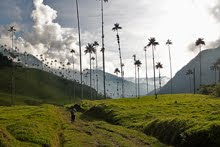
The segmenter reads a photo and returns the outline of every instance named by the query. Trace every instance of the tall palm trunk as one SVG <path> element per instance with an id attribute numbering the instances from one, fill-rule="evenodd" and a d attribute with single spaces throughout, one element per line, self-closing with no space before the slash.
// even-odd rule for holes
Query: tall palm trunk
<path id="1" fill-rule="evenodd" d="M 160 67 L 159 69 L 159 87 L 161 91 L 161 76 Z"/>
<path id="2" fill-rule="evenodd" d="M 118 32 L 117 30 L 117 36 L 116 34 L 118 43 L 119 51 L 120 62 L 121 72 L 121 76 L 122 90 L 122 99 L 124 96 L 124 79 L 123 74 L 124 76 L 123 67 L 122 63 L 123 65 L 122 60 L 121 51 L 120 42 L 120 38 Z"/>
<path id="3" fill-rule="evenodd" d="M 118 73 L 117 76 L 117 95 L 119 99 L 119 85 L 118 87 L 119 83 L 118 78 Z"/>
<path id="4" fill-rule="evenodd" d="M 74 91 L 73 96 L 74 100 L 75 98 L 75 79 L 74 68 L 75 70 L 74 63 L 75 65 L 74 58 L 73 54 L 72 52 L 73 65 L 73 93 Z"/>
<path id="5" fill-rule="evenodd" d="M 200 52 L 199 56 L 200 64 L 200 87 L 202 84 L 202 68 L 201 59 L 202 61 L 201 56 L 201 44 L 200 47 Z"/>
<path id="6" fill-rule="evenodd" d="M 191 85 L 191 78 L 189 74 L 189 84 L 190 92 L 191 94 L 191 88 L 192 90 Z"/>
<path id="7" fill-rule="evenodd" d="M 147 59 L 147 54 L 145 50 L 145 60 L 146 72 L 146 76 L 147 90 L 147 95 L 149 91 L 148 82 L 148 69 L 147 62 L 148 64 Z"/>
<path id="8" fill-rule="evenodd" d="M 12 89 L 11 93 L 12 91 L 11 100 L 11 105 L 14 105 L 15 93 L 15 70 L 13 58 L 12 59 L 12 82 L 11 80 L 12 84 L 11 91 Z M 13 54 L 14 42 L 14 33 L 12 30 L 12 51 L 11 51 Z"/>
<path id="9" fill-rule="evenodd" d="M 78 0 L 76 0 L 76 4 L 77 14 L 78 28 L 78 32 L 79 46 L 80 60 L 80 76 L 81 90 L 81 99 L 83 99 L 83 84 L 82 69 L 82 58 L 81 43 L 81 37 L 80 26 L 79 11 Z"/>
<path id="10" fill-rule="evenodd" d="M 170 86 L 171 94 L 173 93 L 173 81 L 172 77 L 173 79 L 172 74 L 172 60 L 171 56 L 170 45 L 168 45 L 169 53 L 170 69 L 170 76 L 171 86 L 170 84 L 171 88 Z"/>
<path id="11" fill-rule="evenodd" d="M 152 46 L 152 51 L 153 61 L 153 65 L 154 79 L 154 88 L 155 98 L 157 98 L 156 84 L 156 79 L 155 75 L 156 77 L 155 72 L 155 63 L 154 50 L 154 46 Z"/>
<path id="12" fill-rule="evenodd" d="M 104 95 L 105 100 L 106 98 L 106 84 L 105 69 L 105 54 L 104 39 L 104 5 L 103 7 L 104 0 L 101 0 L 101 11 L 102 15 L 101 13 L 102 17 L 102 50 L 103 64 L 103 81 Z"/>
<path id="13" fill-rule="evenodd" d="M 215 74 L 215 85 L 217 83 L 216 76 L 216 71 L 217 73 L 216 69 L 214 69 L 215 71 L 214 70 Z"/>
<path id="14" fill-rule="evenodd" d="M 96 54 L 96 89 L 97 91 L 96 96 L 96 100 L 98 97 L 98 93 L 99 91 L 98 84 L 99 86 L 98 81 L 99 81 L 98 78 L 98 62 L 97 51 Z"/>
<path id="15" fill-rule="evenodd" d="M 137 91 L 137 75 L 136 70 L 137 72 L 137 66 L 135 64 L 135 88 L 136 98 L 138 96 Z"/>
<path id="16" fill-rule="evenodd" d="M 220 67 L 219 69 L 219 83 L 220 81 Z"/>
<path id="17" fill-rule="evenodd" d="M 139 77 L 139 66 L 138 68 L 138 100 L 140 97 L 140 90 Z"/>
<path id="18" fill-rule="evenodd" d="M 90 99 L 92 99 L 92 72 L 91 68 L 92 64 L 91 66 L 92 63 L 91 62 L 91 52 L 90 54 Z"/>

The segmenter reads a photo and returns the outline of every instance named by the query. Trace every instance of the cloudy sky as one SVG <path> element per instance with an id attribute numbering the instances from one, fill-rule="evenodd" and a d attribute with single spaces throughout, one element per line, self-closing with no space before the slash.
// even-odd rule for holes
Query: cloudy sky
<path id="1" fill-rule="evenodd" d="M 168 50 L 165 43 L 168 38 L 173 41 L 172 51 L 174 71 L 175 73 L 197 55 L 198 51 L 192 45 L 198 37 L 205 38 L 207 45 L 205 48 L 210 48 L 217 47 L 220 36 L 220 4 L 219 0 L 132 0 L 110 0 L 105 5 L 105 33 L 106 55 L 106 64 L 107 72 L 113 73 L 114 69 L 119 66 L 119 58 L 116 39 L 116 34 L 111 30 L 114 23 L 119 23 L 123 28 L 120 32 L 123 62 L 125 63 L 125 76 L 129 77 L 134 75 L 132 54 L 136 54 L 138 58 L 144 63 L 144 53 L 143 48 L 148 42 L 148 38 L 155 37 L 160 44 L 156 50 L 156 61 L 160 61 L 165 66 L 161 74 L 169 76 L 169 66 Z M 23 51 L 27 51 L 34 54 L 44 54 L 49 58 L 59 59 L 63 61 L 72 61 L 69 52 L 73 47 L 78 52 L 77 27 L 75 0 L 0 0 L 0 44 L 10 44 L 10 38 L 5 30 L 11 24 L 15 25 L 19 30 L 16 35 L 17 39 L 16 44 Z M 88 43 L 95 41 L 101 42 L 101 25 L 100 4 L 100 0 L 79 0 L 81 25 L 82 31 L 82 42 L 84 46 Z M 148 53 L 148 59 L 149 75 L 153 76 L 151 51 L 149 48 Z M 88 55 L 83 55 L 83 62 L 84 68 L 88 68 Z M 141 69 L 141 76 L 144 77 L 145 71 L 144 66 Z M 98 60 L 101 61 L 101 53 L 99 52 L 99 56 Z M 74 57 L 77 61 L 78 54 Z M 100 61 L 100 69 L 102 64 Z"/>

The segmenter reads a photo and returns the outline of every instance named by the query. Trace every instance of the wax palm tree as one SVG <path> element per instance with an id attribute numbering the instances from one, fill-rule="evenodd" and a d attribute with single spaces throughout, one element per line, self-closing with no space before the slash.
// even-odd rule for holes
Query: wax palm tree
<path id="1" fill-rule="evenodd" d="M 171 51 L 170 47 L 172 44 L 172 42 L 169 38 L 166 43 L 166 44 L 168 47 L 169 55 L 170 69 L 170 89 L 171 91 L 170 91 L 172 95 L 172 90 L 173 85 L 172 78 L 172 64 Z"/>
<path id="2" fill-rule="evenodd" d="M 135 64 L 136 60 L 136 55 L 131 56 L 134 58 L 135 72 L 135 88 L 136 98 L 137 96 L 137 72 L 136 74 L 137 70 L 137 65 Z"/>
<path id="3" fill-rule="evenodd" d="M 149 40 L 148 38 L 149 42 L 147 46 L 148 47 L 152 46 L 152 51 L 153 65 L 154 79 L 154 88 L 155 98 L 157 98 L 156 84 L 156 80 L 155 77 L 156 79 L 155 75 L 156 77 L 155 72 L 155 63 L 154 50 L 155 50 L 157 45 L 159 45 L 159 44 L 156 40 L 155 38 L 151 37 Z"/>
<path id="4" fill-rule="evenodd" d="M 216 63 L 214 63 L 211 67 L 210 65 L 210 70 L 213 71 L 214 71 L 215 76 L 214 81 L 215 79 L 215 85 L 217 82 L 216 78 L 217 72 L 218 67 Z"/>
<path id="5" fill-rule="evenodd" d="M 73 96 L 75 100 L 75 76 L 74 72 L 75 74 L 75 64 L 74 57 L 75 51 L 73 48 L 70 52 L 72 55 L 73 65 L 72 69 L 73 67 L 72 71 L 73 69 L 72 74 L 72 78 L 74 82 L 73 83 L 73 91 L 74 93 L 73 94 L 74 96 Z"/>
<path id="6" fill-rule="evenodd" d="M 104 36 L 104 2 L 108 2 L 108 0 L 101 0 L 101 10 L 102 24 L 102 48 L 101 48 L 103 63 L 103 84 L 104 94 L 104 98 L 106 98 L 106 84 L 105 69 L 105 51 Z"/>
<path id="7" fill-rule="evenodd" d="M 186 73 L 187 76 L 189 76 L 189 82 L 190 92 L 191 94 L 191 76 L 193 73 L 194 72 L 190 69 L 188 69 Z"/>
<path id="8" fill-rule="evenodd" d="M 140 90 L 139 77 L 140 79 L 139 74 L 139 69 L 141 65 L 142 64 L 140 60 L 136 60 L 135 63 L 136 67 L 137 65 L 138 73 L 138 100 L 140 97 Z"/>
<path id="9" fill-rule="evenodd" d="M 83 77 L 82 72 L 82 56 L 81 41 L 81 36 L 80 25 L 79 10 L 78 0 L 76 0 L 76 7 L 77 15 L 78 33 L 79 46 L 79 50 L 80 62 L 80 76 L 81 90 L 81 99 L 83 99 L 83 79 L 82 75 Z"/>
<path id="10" fill-rule="evenodd" d="M 202 45 L 205 45 L 205 42 L 203 38 L 198 38 L 198 41 L 197 39 L 195 45 L 198 46 L 199 46 L 200 53 L 199 54 L 199 61 L 200 63 L 199 67 L 200 75 L 200 87 L 202 84 L 202 64 L 201 63 L 202 59 L 201 55 Z"/>
<path id="11" fill-rule="evenodd" d="M 92 80 L 94 84 L 94 90 L 96 86 L 95 85 L 94 72 L 95 74 L 95 57 L 93 57 L 91 58 L 92 62 L 92 66 L 93 70 L 92 75 Z"/>
<path id="12" fill-rule="evenodd" d="M 91 69 L 92 64 L 91 66 L 92 63 L 90 62 L 92 61 L 91 59 L 91 55 L 94 53 L 96 53 L 96 49 L 95 49 L 93 44 L 88 44 L 86 47 L 86 48 L 85 52 L 84 50 L 85 54 L 89 53 L 90 63 L 90 88 L 91 86 L 90 95 L 91 93 L 90 97 L 91 95 L 90 99 L 92 99 L 92 77 L 91 72 L 92 74 Z"/>
<path id="13" fill-rule="evenodd" d="M 15 76 L 14 73 L 15 73 L 14 69 L 15 71 L 14 66 L 14 62 L 12 58 L 12 84 L 11 99 L 11 105 L 15 104 L 14 103 L 15 95 Z M 16 30 L 14 26 L 10 26 L 9 30 L 7 30 L 11 33 L 12 41 L 12 42 L 11 46 L 12 44 L 11 53 L 13 55 L 14 41 L 14 37 Z"/>
<path id="14" fill-rule="evenodd" d="M 219 83 L 220 81 L 220 59 L 218 59 L 215 64 L 216 67 L 219 72 Z"/>
<path id="15" fill-rule="evenodd" d="M 163 65 L 159 62 L 158 61 L 156 65 L 156 69 L 158 69 L 159 73 L 159 87 L 161 91 L 161 71 L 160 71 L 163 67 Z"/>
<path id="16" fill-rule="evenodd" d="M 145 63 L 146 73 L 146 77 L 147 91 L 147 95 L 149 91 L 148 77 L 148 68 L 147 55 L 147 46 L 144 47 L 145 57 Z"/>
<path id="17" fill-rule="evenodd" d="M 120 71 L 117 67 L 114 72 L 116 74 L 117 78 L 117 94 L 119 98 L 119 92 L 118 83 L 119 85 L 118 79 L 118 75 L 120 72 Z"/>
<path id="18" fill-rule="evenodd" d="M 117 34 L 116 34 L 118 46 L 119 52 L 120 61 L 121 71 L 122 86 L 122 97 L 124 97 L 124 76 L 123 65 L 121 52 L 120 39 L 119 32 L 118 31 L 123 28 L 117 23 L 113 25 L 115 26 L 111 29 L 114 31 L 116 31 Z"/>
<path id="19" fill-rule="evenodd" d="M 98 60 L 97 51 L 95 54 L 96 58 L 95 56 L 96 60 L 96 72 L 95 70 L 96 74 L 96 91 L 97 89 L 96 98 L 97 100 L 99 90 L 98 85 L 99 80 L 97 79 L 99 78 L 98 75 Z M 96 40 L 93 44 L 93 45 L 95 48 L 99 46 L 99 44 Z"/>

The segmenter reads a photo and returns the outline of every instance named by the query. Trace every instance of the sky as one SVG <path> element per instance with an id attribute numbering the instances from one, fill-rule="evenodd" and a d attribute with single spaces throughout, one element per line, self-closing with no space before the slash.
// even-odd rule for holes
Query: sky
<path id="1" fill-rule="evenodd" d="M 193 43 L 200 37 L 205 39 L 207 45 L 203 49 L 218 47 L 220 38 L 220 4 L 219 0 L 144 0 L 109 0 L 104 7 L 105 31 L 106 67 L 107 72 L 113 73 L 115 68 L 119 68 L 119 56 L 116 35 L 112 30 L 114 23 L 119 23 L 123 29 L 119 31 L 121 42 L 121 47 L 123 62 L 125 65 L 125 76 L 130 77 L 134 76 L 134 68 L 132 55 L 136 54 L 137 59 L 141 60 L 143 64 L 140 70 L 140 76 L 144 78 L 145 74 L 144 46 L 146 46 L 150 37 L 155 37 L 160 44 L 156 49 L 156 55 L 155 60 L 162 63 L 164 67 L 161 72 L 163 76 L 169 76 L 169 58 L 168 49 L 165 44 L 167 39 L 171 39 L 173 43 L 171 47 L 173 67 L 174 74 L 199 53 Z M 75 0 L 0 0 L 0 44 L 5 44 L 10 45 L 10 38 L 7 29 L 10 25 L 15 25 L 17 29 L 16 38 L 16 44 L 22 51 L 26 51 L 33 54 L 44 54 L 46 58 L 56 59 L 67 62 L 72 62 L 70 51 L 72 49 L 76 49 L 75 60 L 79 65 L 78 54 L 78 44 L 76 11 Z M 99 0 L 79 0 L 80 19 L 82 38 L 83 50 L 85 49 L 85 45 L 92 42 L 97 41 L 101 44 L 101 12 Z M 153 75 L 151 47 L 147 49 L 148 69 L 148 74 L 151 78 Z M 89 68 L 89 56 L 83 54 L 83 68 Z M 99 47 L 98 54 L 99 68 L 102 69 L 102 57 Z"/>

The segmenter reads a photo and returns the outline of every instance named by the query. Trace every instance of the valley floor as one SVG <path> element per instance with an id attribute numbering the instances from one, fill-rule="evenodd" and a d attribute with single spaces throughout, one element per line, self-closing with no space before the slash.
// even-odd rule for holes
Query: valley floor
<path id="1" fill-rule="evenodd" d="M 77 113 L 77 117 L 75 122 L 72 125 L 70 121 L 70 116 L 69 112 L 60 107 L 58 107 L 51 105 L 44 105 L 40 106 L 24 106 L 4 107 L 0 107 L 0 146 L 5 146 L 9 147 L 20 146 L 24 147 L 37 146 L 50 146 L 55 147 L 59 146 L 70 147 L 94 147 L 98 146 L 113 147 L 124 147 L 128 147 L 161 146 L 165 146 L 156 139 L 148 136 L 140 132 L 126 128 L 121 126 L 113 125 L 103 121 L 90 118 L 80 113 Z"/>

